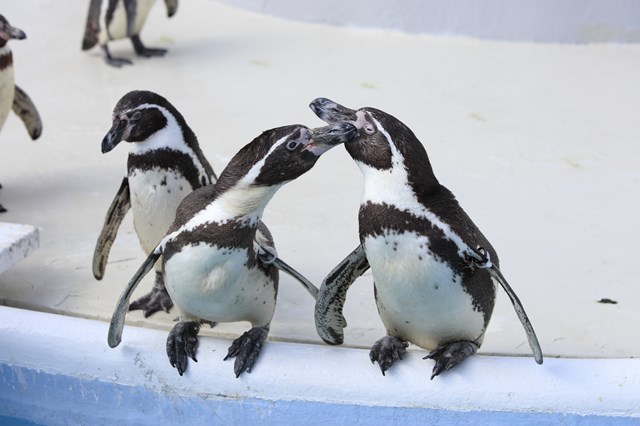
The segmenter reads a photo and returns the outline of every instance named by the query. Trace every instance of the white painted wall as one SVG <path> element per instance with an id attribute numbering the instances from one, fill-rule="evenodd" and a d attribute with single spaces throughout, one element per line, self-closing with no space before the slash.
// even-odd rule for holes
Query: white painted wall
<path id="1" fill-rule="evenodd" d="M 415 33 L 425 33 L 439 36 L 450 35 L 500 40 L 569 43 L 614 42 L 640 42 L 640 1 L 634 0 L 408 0 L 399 1 L 382 0 L 220 0 L 224 3 L 268 14 L 301 21 L 346 26 L 392 29 Z"/>

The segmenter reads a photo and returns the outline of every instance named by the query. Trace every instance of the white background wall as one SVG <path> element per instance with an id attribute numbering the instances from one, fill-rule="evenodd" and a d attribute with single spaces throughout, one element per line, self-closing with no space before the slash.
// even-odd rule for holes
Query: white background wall
<path id="1" fill-rule="evenodd" d="M 414 33 L 426 33 L 436 35 L 452 35 L 501 40 L 570 43 L 613 42 L 640 42 L 640 1 L 634 0 L 401 0 L 248 0 L 222 0 L 222 2 L 239 7 L 286 18 L 311 22 L 350 26 L 393 29 Z"/>

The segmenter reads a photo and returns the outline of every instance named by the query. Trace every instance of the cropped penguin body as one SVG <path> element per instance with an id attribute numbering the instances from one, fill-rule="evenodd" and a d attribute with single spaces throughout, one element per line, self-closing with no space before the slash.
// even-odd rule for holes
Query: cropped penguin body
<path id="1" fill-rule="evenodd" d="M 129 154 L 127 164 L 127 175 L 109 210 L 94 256 L 94 275 L 98 280 L 103 277 L 110 248 L 122 219 L 130 206 L 133 212 L 133 223 L 141 246 L 147 256 L 156 247 L 174 221 L 177 208 L 186 195 L 198 188 L 215 183 L 216 176 L 201 150 L 195 135 L 177 109 L 161 96 L 149 91 L 132 91 L 123 96 L 114 109 L 112 127 L 103 140 L 102 151 L 109 152 L 122 140 L 129 142 Z M 168 311 L 172 304 L 163 284 L 161 263 L 156 265 L 156 282 L 152 292 L 132 304 L 130 309 L 142 309 L 146 317 L 161 309 Z"/>
<path id="2" fill-rule="evenodd" d="M 237 377 L 244 371 L 250 371 L 266 338 L 274 312 L 278 287 L 278 270 L 283 261 L 277 259 L 273 239 L 261 219 L 265 207 L 279 188 L 310 170 L 321 155 L 335 145 L 351 139 L 357 134 L 354 126 L 341 123 L 318 129 L 309 129 L 301 125 L 286 126 L 266 131 L 243 148 L 232 158 L 215 185 L 201 188 L 188 195 L 179 206 L 175 221 L 163 239 L 134 277 L 125 291 L 114 314 L 109 340 L 112 347 L 119 343 L 124 322 L 123 314 L 127 298 L 139 280 L 161 255 L 167 289 L 180 313 L 180 322 L 172 329 L 167 341 L 167 352 L 171 365 L 176 367 L 181 376 L 186 369 L 188 358 L 195 359 L 200 323 L 247 321 L 253 327 L 233 342 L 225 359 L 236 357 L 234 371 Z"/>
<path id="3" fill-rule="evenodd" d="M 11 40 L 21 40 L 26 38 L 26 34 L 21 30 L 11 25 L 4 16 L 0 15 L 0 130 L 1 130 L 11 110 L 22 120 L 32 140 L 38 139 L 42 132 L 42 122 L 35 106 L 27 94 L 19 87 L 15 85 L 14 78 L 13 55 L 8 43 Z M 6 211 L 2 205 L 0 205 L 0 213 Z"/>
<path id="4" fill-rule="evenodd" d="M 360 247 L 332 271 L 323 284 L 316 308 L 316 324 L 321 337 L 330 344 L 342 343 L 342 332 L 339 318 L 334 320 L 327 316 L 330 312 L 341 311 L 343 300 L 330 307 L 333 294 L 343 294 L 351 283 L 369 267 L 372 271 L 377 308 L 388 335 L 374 344 L 370 355 L 372 362 L 378 362 L 383 373 L 404 353 L 409 341 L 432 352 L 428 356 L 436 360 L 432 378 L 449 369 L 476 351 L 481 344 L 495 305 L 497 278 L 488 265 L 499 271 L 498 255 L 489 242 L 460 206 L 453 194 L 436 180 L 426 150 L 410 129 L 394 117 L 375 108 L 363 108 L 355 112 L 326 99 L 318 99 L 310 105 L 318 116 L 328 122 L 350 122 L 359 129 L 359 137 L 344 145 L 364 176 L 364 190 L 359 213 Z M 337 284 L 343 289 L 331 289 Z"/>
<path id="5" fill-rule="evenodd" d="M 156 0 L 91 0 L 89 8 L 82 49 L 87 50 L 98 44 L 103 51 L 104 58 L 107 64 L 117 67 L 127 64 L 131 64 L 130 60 L 123 58 L 115 58 L 111 56 L 108 47 L 108 42 L 126 38 L 130 38 L 137 54 L 145 57 L 162 56 L 166 53 L 166 49 L 150 48 L 145 47 L 140 39 L 140 33 L 145 23 L 149 13 Z M 165 0 L 168 16 L 172 17 L 177 10 L 178 0 Z"/>

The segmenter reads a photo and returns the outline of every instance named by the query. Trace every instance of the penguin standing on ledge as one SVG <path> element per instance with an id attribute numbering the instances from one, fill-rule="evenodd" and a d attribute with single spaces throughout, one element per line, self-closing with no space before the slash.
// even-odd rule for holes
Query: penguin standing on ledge
<path id="1" fill-rule="evenodd" d="M 38 139 L 42 132 L 42 122 L 35 106 L 27 94 L 14 83 L 14 78 L 13 59 L 12 52 L 7 43 L 12 39 L 21 40 L 26 38 L 26 34 L 21 30 L 11 25 L 4 16 L 0 15 L 0 130 L 1 130 L 11 110 L 20 117 L 26 127 L 29 134 L 33 140 Z M 7 210 L 0 204 L 0 213 L 5 212 Z"/>
<path id="2" fill-rule="evenodd" d="M 359 213 L 360 245 L 326 277 L 320 289 L 315 310 L 316 328 L 321 338 L 328 344 L 342 344 L 343 337 L 342 309 L 349 286 L 370 267 L 374 281 L 374 294 L 379 314 L 388 334 L 376 342 L 370 352 L 370 361 L 378 363 L 383 374 L 398 359 L 402 359 L 409 342 L 431 351 L 426 357 L 436 360 L 431 378 L 453 367 L 475 353 L 482 343 L 494 307 L 498 283 L 506 290 L 525 329 L 536 360 L 541 365 L 543 358 L 536 336 L 519 300 L 500 272 L 498 256 L 493 247 L 460 206 L 453 194 L 436 179 L 424 147 L 410 129 L 395 117 L 374 108 L 349 109 L 325 98 L 318 98 L 309 105 L 319 118 L 329 123 L 351 123 L 358 129 L 360 135 L 344 145 L 364 175 L 364 191 Z"/>
<path id="3" fill-rule="evenodd" d="M 126 38 L 130 39 L 137 55 L 145 57 L 162 56 L 166 53 L 167 49 L 145 47 L 140 38 L 140 33 L 155 0 L 91 0 L 90 2 L 82 50 L 89 50 L 97 44 L 101 47 L 106 63 L 116 67 L 132 63 L 129 59 L 112 57 L 107 45 L 109 41 Z M 168 17 L 172 17 L 176 12 L 178 5 L 178 0 L 165 0 Z"/>
<path id="4" fill-rule="evenodd" d="M 250 372 L 268 333 L 275 308 L 278 285 L 278 262 L 274 262 L 275 249 L 272 237 L 261 220 L 265 207 L 279 188 L 310 170 L 321 155 L 337 144 L 351 140 L 357 133 L 353 124 L 340 123 L 313 130 L 301 125 L 286 126 L 266 131 L 243 148 L 232 158 L 215 185 L 203 187 L 188 195 L 179 206 L 175 221 L 163 239 L 134 276 L 123 293 L 112 318 L 108 341 L 111 348 L 120 344 L 128 298 L 138 282 L 162 255 L 165 284 L 173 301 L 180 313 L 180 320 L 173 328 L 168 336 L 166 348 L 171 365 L 177 368 L 180 375 L 186 370 L 189 357 L 196 361 L 197 337 L 201 323 L 247 321 L 253 327 L 233 342 L 225 358 L 235 357 L 234 371 L 237 378 L 244 371 Z"/>
<path id="5" fill-rule="evenodd" d="M 127 164 L 127 173 L 107 213 L 104 225 L 96 244 L 93 261 L 93 274 L 98 281 L 103 278 L 110 250 L 120 225 L 128 210 L 132 207 L 134 227 L 140 243 L 146 255 L 150 254 L 163 237 L 175 218 L 176 209 L 185 196 L 198 188 L 215 183 L 216 175 L 200 149 L 196 136 L 177 109 L 163 97 L 150 91 L 132 91 L 123 96 L 114 108 L 112 127 L 102 141 L 102 153 L 109 152 L 122 141 L 129 142 L 129 154 Z M 165 288 L 160 261 L 156 267 L 155 283 L 152 292 L 131 303 L 130 310 L 142 309 L 145 317 L 161 310 L 168 312 L 173 305 Z"/>

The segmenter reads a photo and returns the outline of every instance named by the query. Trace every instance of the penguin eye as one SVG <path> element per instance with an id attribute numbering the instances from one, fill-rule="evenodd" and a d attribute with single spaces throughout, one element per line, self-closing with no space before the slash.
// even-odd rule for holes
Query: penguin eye
<path id="1" fill-rule="evenodd" d="M 141 119 L 142 117 L 142 112 L 140 111 L 135 111 L 131 118 L 131 120 L 136 121 Z"/>
<path id="2" fill-rule="evenodd" d="M 291 141 L 287 143 L 286 147 L 289 151 L 293 151 L 294 150 L 299 146 L 300 142 L 298 141 Z"/>
<path id="3" fill-rule="evenodd" d="M 368 135 L 373 135 L 375 132 L 376 131 L 374 126 L 371 123 L 367 123 L 363 128 Z"/>

